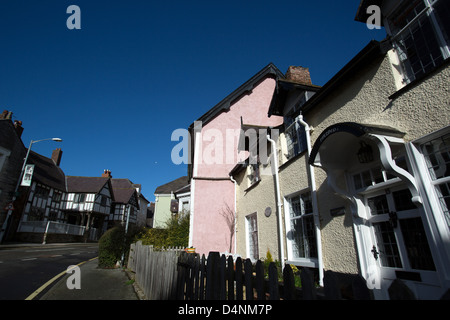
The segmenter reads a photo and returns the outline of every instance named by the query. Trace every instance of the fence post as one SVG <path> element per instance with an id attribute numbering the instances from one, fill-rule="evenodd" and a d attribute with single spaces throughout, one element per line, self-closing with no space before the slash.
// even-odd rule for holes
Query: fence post
<path id="1" fill-rule="evenodd" d="M 264 280 L 264 268 L 263 263 L 259 260 L 258 260 L 255 267 L 256 269 L 256 286 L 255 284 L 257 295 L 257 300 L 265 300 Z"/>
<path id="2" fill-rule="evenodd" d="M 185 261 L 185 253 L 182 252 L 178 258 L 177 268 L 178 272 L 177 273 L 177 300 L 185 300 L 185 296 L 184 289 L 185 284 L 186 268 L 184 267 Z"/>
<path id="3" fill-rule="evenodd" d="M 253 296 L 252 277 L 252 263 L 250 259 L 246 259 L 244 263 L 244 279 L 246 291 L 246 300 L 253 300 Z"/>
<path id="4" fill-rule="evenodd" d="M 300 274 L 302 287 L 303 300 L 316 300 L 316 291 L 311 272 L 306 268 L 301 268 L 301 276 Z"/>
<path id="5" fill-rule="evenodd" d="M 206 300 L 219 300 L 219 292 L 220 288 L 219 279 L 219 264 L 220 256 L 219 252 L 210 252 L 208 256 L 207 265 L 206 289 Z"/>
<path id="6" fill-rule="evenodd" d="M 278 273 L 277 268 L 274 262 L 269 263 L 269 290 L 270 300 L 279 300 L 280 298 L 279 294 L 278 281 Z"/>
<path id="7" fill-rule="evenodd" d="M 200 268 L 200 264 L 199 255 L 197 254 L 195 254 L 194 258 L 193 277 L 193 287 L 194 285 L 193 292 L 194 294 L 193 299 L 195 300 L 199 300 L 199 286 Z"/>
<path id="8" fill-rule="evenodd" d="M 219 262 L 219 300 L 225 300 L 226 298 L 226 258 L 224 254 L 221 255 Z"/>
<path id="9" fill-rule="evenodd" d="M 242 260 L 239 256 L 236 260 L 235 280 L 236 282 L 236 300 L 243 300 L 243 291 L 242 272 Z"/>
<path id="10" fill-rule="evenodd" d="M 205 298 L 205 291 L 206 265 L 206 258 L 204 254 L 202 254 L 200 269 L 200 273 L 199 284 L 200 282 L 199 291 L 199 300 L 204 300 Z"/>
<path id="11" fill-rule="evenodd" d="M 186 296 L 187 300 L 193 300 L 194 296 L 194 268 L 194 254 L 190 253 L 186 253 L 187 258 L 186 273 Z"/>
<path id="12" fill-rule="evenodd" d="M 228 290 L 227 299 L 230 300 L 234 300 L 235 295 L 234 294 L 234 266 L 233 257 L 230 255 L 227 260 L 227 272 Z"/>
<path id="13" fill-rule="evenodd" d="M 340 290 L 338 284 L 336 276 L 332 271 L 328 270 L 329 271 L 325 271 L 324 278 L 324 292 L 327 300 L 341 300 L 342 298 Z"/>
<path id="14" fill-rule="evenodd" d="M 287 300 L 294 300 L 295 298 L 295 281 L 293 272 L 291 266 L 288 264 L 286 264 L 283 271 L 284 292 L 284 299 Z"/>

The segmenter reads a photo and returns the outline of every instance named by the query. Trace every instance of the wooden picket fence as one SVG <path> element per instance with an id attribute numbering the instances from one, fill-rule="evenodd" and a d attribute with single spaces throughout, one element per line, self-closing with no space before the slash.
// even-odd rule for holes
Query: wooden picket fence
<path id="1" fill-rule="evenodd" d="M 146 299 L 151 300 L 162 300 L 173 299 L 176 295 L 177 265 L 179 253 L 184 252 L 184 248 L 160 248 L 156 249 L 150 245 L 142 245 L 141 240 L 136 243 L 131 244 L 127 268 L 135 273 L 135 281 L 143 291 Z"/>
<path id="2" fill-rule="evenodd" d="M 259 260 L 254 265 L 249 258 L 244 260 L 238 257 L 234 260 L 232 256 L 221 255 L 217 252 L 210 252 L 208 258 L 191 253 L 187 253 L 181 248 L 174 248 L 156 249 L 138 242 L 131 245 L 128 263 L 128 269 L 135 273 L 135 281 L 144 293 L 145 299 L 154 300 L 337 300 L 344 299 L 367 300 L 373 299 L 373 294 L 368 288 L 364 279 L 360 276 L 354 276 L 350 286 L 347 280 L 344 291 L 338 274 L 331 271 L 324 271 L 323 287 L 317 288 L 311 272 L 308 268 L 300 268 L 300 286 L 295 286 L 295 275 L 290 265 L 286 264 L 280 277 L 275 263 L 271 262 L 265 271 L 263 262 Z M 402 280 L 396 279 L 392 283 L 388 290 L 391 299 L 410 300 L 416 299 L 413 293 Z M 440 298 L 446 300 L 450 299 L 450 289 Z"/>
<path id="3" fill-rule="evenodd" d="M 275 262 L 270 262 L 268 270 L 268 278 L 265 278 L 264 264 L 259 259 L 254 266 L 250 259 L 243 260 L 239 257 L 234 261 L 232 256 L 227 257 L 216 252 L 210 252 L 207 259 L 203 255 L 200 259 L 199 255 L 182 253 L 179 257 L 178 262 L 176 300 L 182 300 L 293 300 L 342 299 L 341 290 L 335 273 L 331 271 L 326 271 L 324 277 L 324 288 L 319 292 L 316 288 L 311 272 L 306 268 L 302 268 L 300 276 L 301 282 L 301 289 L 295 286 L 294 274 L 290 265 L 286 264 L 282 272 L 283 282 L 279 281 L 277 268 Z M 360 277 L 356 277 L 352 284 L 353 290 L 353 298 L 368 300 L 372 298 L 371 291 L 367 288 L 365 280 Z"/>

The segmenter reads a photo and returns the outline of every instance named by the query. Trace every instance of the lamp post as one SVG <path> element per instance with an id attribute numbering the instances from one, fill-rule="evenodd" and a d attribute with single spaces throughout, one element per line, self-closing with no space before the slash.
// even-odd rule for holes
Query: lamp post
<path id="1" fill-rule="evenodd" d="M 13 204 L 17 197 L 17 192 L 21 182 L 24 172 L 25 167 L 31 150 L 33 144 L 38 142 L 51 140 L 54 141 L 58 142 L 62 142 L 63 140 L 59 138 L 50 138 L 46 139 L 36 140 L 31 140 L 28 148 L 27 153 L 22 166 L 21 172 L 14 191 L 13 197 L 10 203 Z M 6 218 L 1 228 L 0 233 L 0 244 L 3 240 L 4 236 L 6 233 L 8 227 L 8 223 L 13 210 L 12 208 L 9 208 L 7 214 Z"/>

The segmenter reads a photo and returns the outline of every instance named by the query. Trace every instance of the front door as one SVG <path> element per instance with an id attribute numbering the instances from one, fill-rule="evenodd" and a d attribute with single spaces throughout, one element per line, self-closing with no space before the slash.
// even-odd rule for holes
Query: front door
<path id="1" fill-rule="evenodd" d="M 379 268 L 381 297 L 387 299 L 389 298 L 387 290 L 394 279 L 400 279 L 405 282 L 418 299 L 438 299 L 442 294 L 442 288 L 440 287 L 432 252 L 429 244 L 430 234 L 428 226 L 424 222 L 423 209 L 415 206 L 411 200 L 411 192 L 404 186 L 398 185 L 394 187 L 385 188 L 368 194 L 364 197 L 371 234 L 370 237 L 371 241 L 369 250 L 373 259 L 369 258 L 373 266 Z"/>

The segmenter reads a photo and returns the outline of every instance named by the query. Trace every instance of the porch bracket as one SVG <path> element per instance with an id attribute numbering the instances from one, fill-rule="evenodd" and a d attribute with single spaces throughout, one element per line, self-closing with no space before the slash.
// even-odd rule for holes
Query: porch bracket
<path id="1" fill-rule="evenodd" d="M 405 143 L 403 139 L 394 137 L 374 134 L 368 134 L 368 137 L 374 140 L 379 148 L 380 154 L 380 159 L 385 170 L 388 171 L 397 176 L 406 184 L 412 195 L 411 201 L 417 206 L 424 204 L 419 193 L 417 184 L 413 176 L 408 172 L 402 168 L 397 165 L 392 157 L 392 153 L 391 148 L 389 143 L 394 143 L 403 144 Z"/>
<path id="2" fill-rule="evenodd" d="M 348 192 L 338 187 L 336 181 L 337 172 L 334 170 L 328 170 L 323 167 L 321 168 L 326 171 L 327 175 L 327 183 L 331 189 L 335 192 L 335 194 L 341 197 L 350 202 L 350 207 L 352 215 L 357 218 L 361 218 L 365 222 L 366 218 L 363 214 L 365 211 L 365 207 L 363 202 L 358 196 L 349 194 Z"/>

